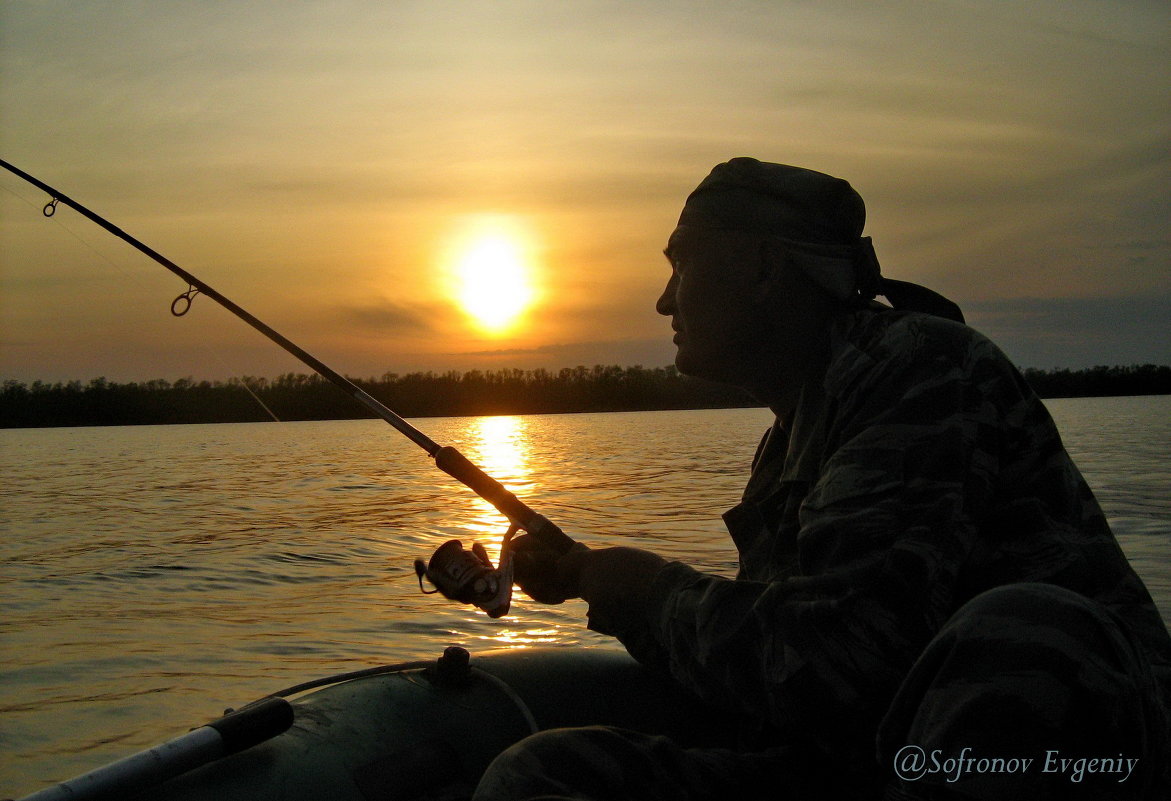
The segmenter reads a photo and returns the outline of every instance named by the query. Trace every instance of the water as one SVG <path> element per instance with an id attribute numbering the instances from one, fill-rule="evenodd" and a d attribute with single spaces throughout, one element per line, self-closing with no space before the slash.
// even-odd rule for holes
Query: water
<path id="1" fill-rule="evenodd" d="M 419 591 L 411 564 L 448 538 L 498 540 L 505 522 L 492 508 L 432 466 L 424 453 L 378 420 L 345 422 L 1 431 L 0 596 L 0 794 L 20 795 L 158 742 L 266 693 L 320 675 L 417 658 L 432 658 L 453 642 L 476 650 L 531 645 L 614 647 L 612 641 L 584 630 L 581 602 L 546 608 L 517 596 L 511 616 L 497 621 Z M 538 510 L 584 541 L 644 546 L 717 574 L 733 575 L 737 559 L 717 513 L 736 503 L 759 435 L 772 419 L 764 409 L 417 420 L 432 439 L 455 446 Z M 1072 452 L 1099 497 L 1123 546 L 1171 621 L 1171 471 L 1165 462 L 1171 440 L 1171 397 L 1061 400 L 1048 402 Z"/>

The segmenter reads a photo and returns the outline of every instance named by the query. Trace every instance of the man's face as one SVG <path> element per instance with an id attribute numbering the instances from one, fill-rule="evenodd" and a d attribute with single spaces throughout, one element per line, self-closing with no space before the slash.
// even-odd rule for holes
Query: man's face
<path id="1" fill-rule="evenodd" d="M 770 336 L 765 311 L 764 297 L 768 283 L 762 261 L 761 238 L 747 233 L 678 226 L 671 236 L 665 253 L 671 266 L 671 274 L 666 287 L 656 304 L 658 313 L 671 317 L 677 351 L 675 364 L 685 374 L 740 386 L 748 386 L 755 372 L 761 369 L 759 355 Z"/>

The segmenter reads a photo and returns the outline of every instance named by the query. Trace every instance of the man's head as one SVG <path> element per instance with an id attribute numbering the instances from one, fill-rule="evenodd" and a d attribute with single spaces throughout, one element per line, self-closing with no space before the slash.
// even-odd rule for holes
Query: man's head
<path id="1" fill-rule="evenodd" d="M 858 263 L 865 263 L 870 241 L 860 238 L 866 213 L 862 199 L 845 181 L 806 169 L 739 158 L 717 166 L 689 197 L 665 252 L 672 265 L 672 276 L 656 308 L 671 317 L 678 349 L 676 364 L 685 373 L 743 386 L 760 395 L 761 388 L 751 385 L 769 372 L 800 371 L 813 356 L 809 351 L 822 341 L 828 317 L 834 307 L 858 297 Z"/>
<path id="2" fill-rule="evenodd" d="M 863 199 L 846 181 L 807 169 L 746 158 L 735 158 L 714 168 L 687 199 L 678 223 L 690 227 L 751 232 L 793 241 L 826 245 L 855 245 L 862 234 L 866 214 Z"/>
<path id="3" fill-rule="evenodd" d="M 778 389 L 759 385 L 775 375 L 774 384 L 790 386 L 808 376 L 823 355 L 829 318 L 837 311 L 866 307 L 876 295 L 884 295 L 894 308 L 931 314 L 963 323 L 963 314 L 955 303 L 917 284 L 883 278 L 869 237 L 862 237 L 866 210 L 860 195 L 844 180 L 801 168 L 738 157 L 717 166 L 689 196 L 665 252 L 672 265 L 672 276 L 657 304 L 658 312 L 671 317 L 678 347 L 676 363 L 682 372 L 744 387 L 767 401 Z"/>

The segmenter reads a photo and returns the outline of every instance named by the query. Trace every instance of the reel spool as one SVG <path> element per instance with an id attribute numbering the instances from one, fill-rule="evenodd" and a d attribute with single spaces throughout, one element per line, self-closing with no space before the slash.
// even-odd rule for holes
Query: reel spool
<path id="1" fill-rule="evenodd" d="M 506 615 L 510 607 L 514 567 L 509 544 L 518 527 L 511 526 L 503 539 L 499 567 L 494 567 L 484 547 L 478 542 L 474 542 L 470 550 L 464 549 L 461 541 L 452 539 L 442 544 L 425 564 L 422 559 L 416 559 L 414 564 L 421 591 L 427 594 L 440 593 L 448 599 L 473 605 L 483 610 L 493 619 Z M 435 588 L 428 591 L 423 585 L 424 576 Z"/>

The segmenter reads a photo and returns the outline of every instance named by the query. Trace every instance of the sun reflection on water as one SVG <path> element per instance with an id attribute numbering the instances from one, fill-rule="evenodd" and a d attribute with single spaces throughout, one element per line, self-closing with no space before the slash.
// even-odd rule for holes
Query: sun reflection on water
<path id="1" fill-rule="evenodd" d="M 537 628 L 506 628 L 496 631 L 490 639 L 496 646 L 511 648 L 532 647 L 559 643 L 562 633 L 561 627 L 539 627 Z"/>
<path id="2" fill-rule="evenodd" d="M 470 440 L 467 449 L 469 458 L 486 473 L 522 499 L 529 479 L 528 461 L 531 448 L 525 419 L 514 416 L 493 416 L 474 419 L 469 427 Z M 473 500 L 472 518 L 468 520 L 466 526 L 470 534 L 483 544 L 494 562 L 498 561 L 501 542 L 509 521 L 488 502 L 477 496 Z"/>
<path id="3" fill-rule="evenodd" d="M 492 416 L 475 419 L 469 427 L 468 456 L 483 470 L 523 500 L 527 490 L 531 485 L 529 462 L 532 451 L 532 443 L 526 418 L 512 416 Z M 521 648 L 555 644 L 564 637 L 563 627 L 555 624 L 517 625 L 514 618 L 501 618 L 503 625 L 484 632 L 483 641 L 499 648 Z M 508 526 L 507 518 L 486 501 L 476 496 L 467 525 L 469 533 L 482 543 L 493 562 L 498 564 L 501 543 Z M 521 592 L 514 586 L 514 594 Z"/>

